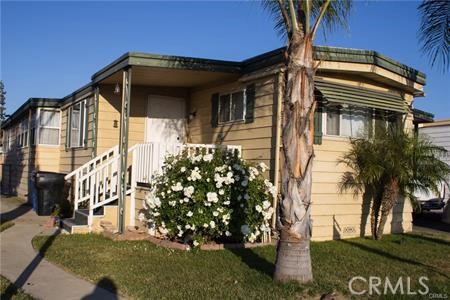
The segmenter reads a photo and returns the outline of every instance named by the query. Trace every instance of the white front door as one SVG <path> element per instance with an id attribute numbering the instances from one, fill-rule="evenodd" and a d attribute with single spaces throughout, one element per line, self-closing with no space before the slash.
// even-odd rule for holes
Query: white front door
<path id="1" fill-rule="evenodd" d="M 185 99 L 164 96 L 150 95 L 148 99 L 147 112 L 147 117 L 145 131 L 145 142 L 151 142 L 169 144 L 181 143 L 185 142 L 186 118 Z"/>

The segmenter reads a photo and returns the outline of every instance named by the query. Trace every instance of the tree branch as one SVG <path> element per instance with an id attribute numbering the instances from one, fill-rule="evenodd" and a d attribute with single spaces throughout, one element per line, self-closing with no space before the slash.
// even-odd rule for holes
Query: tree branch
<path id="1" fill-rule="evenodd" d="M 291 17 L 292 32 L 294 32 L 298 31 L 297 15 L 293 2 L 293 0 L 288 0 L 289 4 L 290 17 Z"/>
<path id="2" fill-rule="evenodd" d="M 288 36 L 290 35 L 292 31 L 292 26 L 289 17 L 288 13 L 287 13 L 284 0 L 278 0 L 278 2 L 283 20 L 284 20 L 284 22 Z"/>
<path id="3" fill-rule="evenodd" d="M 310 30 L 311 30 L 310 25 L 310 0 L 306 0 L 305 3 L 305 35 L 309 34 Z"/>
<path id="4" fill-rule="evenodd" d="M 321 6 L 319 15 L 318 16 L 313 27 L 311 33 L 313 39 L 319 26 L 322 20 L 329 5 L 331 1 L 332 0 L 326 0 L 322 6 Z"/>

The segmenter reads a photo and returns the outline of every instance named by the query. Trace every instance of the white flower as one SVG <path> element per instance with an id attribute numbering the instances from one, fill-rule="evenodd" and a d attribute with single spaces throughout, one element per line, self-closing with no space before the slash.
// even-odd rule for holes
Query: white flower
<path id="1" fill-rule="evenodd" d="M 263 200 L 262 206 L 263 204 L 263 209 L 266 210 L 271 206 L 270 202 L 266 200 L 264 202 Z"/>
<path id="2" fill-rule="evenodd" d="M 225 233 L 226 236 L 231 236 L 232 235 L 231 232 L 227 231 Z"/>
<path id="3" fill-rule="evenodd" d="M 213 159 L 213 155 L 212 154 L 208 154 L 204 156 L 203 159 L 205 162 L 209 162 Z"/>
<path id="4" fill-rule="evenodd" d="M 183 190 L 183 186 L 182 186 L 181 182 L 177 182 L 175 186 L 174 184 L 171 188 L 172 190 L 176 192 L 181 191 Z"/>
<path id="5" fill-rule="evenodd" d="M 207 195 L 207 200 L 210 202 L 218 203 L 216 202 L 218 202 L 218 198 L 217 193 L 213 192 L 208 192 Z"/>
<path id="6" fill-rule="evenodd" d="M 185 196 L 189 198 L 191 198 L 193 193 L 194 193 L 194 187 L 192 186 L 188 186 L 190 187 L 187 187 L 183 189 L 184 193 Z"/>
<path id="7" fill-rule="evenodd" d="M 240 180 L 240 176 L 238 175 L 237 174 L 234 178 L 235 181 L 239 181 Z"/>
<path id="8" fill-rule="evenodd" d="M 238 171 L 241 170 L 241 166 L 237 164 L 235 164 L 234 163 L 233 168 Z"/>
<path id="9" fill-rule="evenodd" d="M 205 180 L 209 183 L 210 182 L 210 178 L 208 178 Z"/>
<path id="10" fill-rule="evenodd" d="M 256 205 L 255 208 L 257 212 L 262 212 L 262 207 L 260 205 Z"/>
<path id="11" fill-rule="evenodd" d="M 203 226 L 205 228 L 207 228 L 209 225 L 206 223 L 204 223 Z"/>
<path id="12" fill-rule="evenodd" d="M 195 167 L 195 169 L 191 171 L 190 177 L 192 181 L 200 180 L 203 177 L 200 174 L 200 170 L 199 172 L 198 167 Z"/>
<path id="13" fill-rule="evenodd" d="M 245 187 L 248 185 L 248 177 L 246 177 L 241 183 L 242 186 Z"/>
<path id="14" fill-rule="evenodd" d="M 199 245 L 199 242 L 195 240 L 193 242 L 193 246 L 196 247 Z"/>
<path id="15" fill-rule="evenodd" d="M 246 224 L 245 224 L 241 226 L 241 231 L 244 235 L 248 235 L 250 232 L 250 227 Z"/>
<path id="16" fill-rule="evenodd" d="M 143 222 L 144 221 L 146 220 L 145 215 L 145 214 L 141 212 L 138 217 L 139 221 Z"/>
<path id="17" fill-rule="evenodd" d="M 219 214 L 219 212 L 215 211 L 213 212 L 213 216 L 217 217 Z"/>
<path id="18" fill-rule="evenodd" d="M 262 172 L 265 172 L 268 168 L 268 167 L 264 162 L 260 162 L 262 163 L 259 163 L 259 167 L 260 167 Z"/>
<path id="19" fill-rule="evenodd" d="M 183 199 L 180 199 L 179 202 L 181 204 L 184 202 Z"/>
<path id="20" fill-rule="evenodd" d="M 251 197 L 247 194 L 245 194 L 244 197 L 245 200 L 249 200 L 250 198 Z"/>
<path id="21" fill-rule="evenodd" d="M 158 212 L 153 212 L 153 216 L 158 216 L 161 214 Z"/>
<path id="22" fill-rule="evenodd" d="M 184 231 L 183 230 L 179 230 L 178 234 L 176 235 L 179 237 L 181 237 L 183 235 Z"/>
<path id="23" fill-rule="evenodd" d="M 169 189 L 167 192 L 167 194 L 171 194 L 171 190 Z"/>
<path id="24" fill-rule="evenodd" d="M 271 219 L 273 212 L 274 214 L 274 210 L 271 206 L 266 212 L 263 212 L 263 216 L 265 220 L 267 220 Z"/>
<path id="25" fill-rule="evenodd" d="M 185 229 L 190 229 L 192 227 L 188 224 L 186 224 L 185 227 Z"/>
<path id="26" fill-rule="evenodd" d="M 169 201 L 168 204 L 173 207 L 176 205 L 176 201 Z"/>
<path id="27" fill-rule="evenodd" d="M 219 195 L 224 195 L 225 191 L 222 189 L 219 190 Z"/>
<path id="28" fill-rule="evenodd" d="M 182 200 L 186 203 L 190 202 L 189 201 L 189 198 L 186 197 Z"/>
<path id="29" fill-rule="evenodd" d="M 224 201 L 223 204 L 226 205 L 230 205 L 230 201 L 228 200 L 226 201 Z"/>
<path id="30" fill-rule="evenodd" d="M 192 217 L 193 216 L 193 212 L 191 211 L 190 211 L 185 215 L 188 217 Z"/>
<path id="31" fill-rule="evenodd" d="M 210 224 L 210 227 L 214 229 L 216 225 L 214 221 L 210 221 L 209 226 Z"/>
<path id="32" fill-rule="evenodd" d="M 180 172 L 184 173 L 186 170 L 186 168 L 185 167 L 181 167 Z"/>

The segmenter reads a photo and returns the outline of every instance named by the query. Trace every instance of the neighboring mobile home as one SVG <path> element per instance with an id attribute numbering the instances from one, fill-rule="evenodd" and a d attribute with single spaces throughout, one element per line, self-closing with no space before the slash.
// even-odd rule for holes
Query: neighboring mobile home
<path id="1" fill-rule="evenodd" d="M 66 178 L 72 182 L 72 197 L 76 210 L 74 220 L 65 221 L 66 230 L 80 232 L 101 229 L 101 221 L 117 226 L 117 200 L 125 197 L 125 225 L 139 225 L 137 216 L 153 172 L 159 170 L 165 153 L 179 151 L 180 147 L 213 149 L 217 144 L 227 145 L 231 148 L 240 150 L 244 159 L 256 162 L 265 162 L 271 169 L 266 175 L 277 184 L 280 180 L 280 146 L 282 106 L 282 92 L 278 87 L 283 78 L 283 49 L 278 49 L 240 62 L 135 53 L 127 53 L 93 75 L 90 83 L 58 101 L 61 119 L 59 153 L 55 158 L 58 168 L 52 170 L 68 174 Z M 313 168 L 313 202 L 312 217 L 314 221 L 313 239 L 320 240 L 358 236 L 370 233 L 368 221 L 369 204 L 351 194 L 339 194 L 337 184 L 346 167 L 337 164 L 338 159 L 349 147 L 349 138 L 367 134 L 376 122 L 406 120 L 406 130 L 413 128 L 414 115 L 412 107 L 413 97 L 422 96 L 426 75 L 372 51 L 326 47 L 315 47 L 315 58 L 319 64 L 316 76 L 316 96 L 319 103 L 315 118 L 315 158 Z M 401 198 L 392 215 L 385 232 L 411 231 L 411 205 Z M 7 136 L 17 140 L 18 132 L 14 124 L 19 124 L 19 117 L 13 115 L 3 128 Z M 30 168 L 15 181 L 26 182 Z M 22 188 L 16 191 L 22 197 L 28 193 Z M 22 109 L 18 109 L 21 115 L 26 114 Z M 12 150 L 13 141 L 6 155 Z"/>
<path id="2" fill-rule="evenodd" d="M 445 162 L 450 166 L 450 119 L 448 120 L 437 120 L 433 122 L 420 124 L 418 128 L 418 133 L 431 141 L 434 145 L 444 147 L 448 152 L 440 159 Z M 443 182 L 440 187 L 439 194 L 435 194 L 430 191 L 429 194 L 421 193 L 416 194 L 420 200 L 426 200 L 438 198 L 442 199 L 446 202 L 450 197 L 450 192 L 448 186 Z M 447 181 L 450 183 L 450 176 Z"/>

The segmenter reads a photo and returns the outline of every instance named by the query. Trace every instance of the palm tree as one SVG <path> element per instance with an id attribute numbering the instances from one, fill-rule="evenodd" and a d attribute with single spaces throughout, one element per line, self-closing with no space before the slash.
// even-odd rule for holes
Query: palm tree
<path id="1" fill-rule="evenodd" d="M 421 48 L 424 53 L 429 57 L 432 67 L 436 63 L 441 64 L 444 71 L 450 66 L 450 1 L 446 0 L 425 0 L 419 5 L 418 9 L 421 16 L 421 25 L 419 29 L 419 39 L 422 45 Z"/>
<path id="2" fill-rule="evenodd" d="M 313 150 L 314 114 L 316 107 L 316 103 L 314 99 L 314 75 L 317 67 L 314 63 L 313 56 L 313 42 L 320 24 L 323 23 L 326 28 L 330 29 L 337 25 L 344 25 L 351 9 L 351 1 L 347 0 L 265 0 L 262 5 L 274 15 L 276 22 L 276 28 L 287 38 L 287 47 L 285 53 L 285 60 L 284 83 L 280 88 L 284 91 L 284 108 L 282 136 L 283 151 L 282 186 L 277 225 L 280 232 L 280 239 L 278 243 L 276 264 L 274 279 L 278 281 L 290 281 L 307 282 L 312 280 L 311 261 L 309 247 L 311 232 L 311 223 L 310 218 Z"/>
<path id="3" fill-rule="evenodd" d="M 384 227 L 388 217 L 401 195 L 415 202 L 414 192 L 419 191 L 426 192 L 430 190 L 437 191 L 441 182 L 445 182 L 448 174 L 450 174 L 450 167 L 438 158 L 447 151 L 442 147 L 435 146 L 425 138 L 405 132 L 403 123 L 391 127 L 387 127 L 371 139 L 351 140 L 351 149 L 343 157 L 340 162 L 345 164 L 351 171 L 346 172 L 342 177 L 340 184 L 341 191 L 352 189 L 356 193 L 366 192 L 370 195 L 372 200 L 371 215 L 371 230 L 373 239 L 379 239 L 383 236 Z"/>

